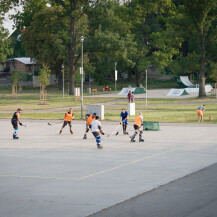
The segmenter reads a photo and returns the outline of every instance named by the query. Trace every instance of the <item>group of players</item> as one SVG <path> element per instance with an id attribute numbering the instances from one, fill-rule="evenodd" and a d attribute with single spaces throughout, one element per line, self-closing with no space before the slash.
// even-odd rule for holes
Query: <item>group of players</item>
<path id="1" fill-rule="evenodd" d="M 104 135 L 104 133 L 101 126 L 101 122 L 99 120 L 99 116 L 95 113 L 92 114 L 86 114 L 85 118 L 86 120 L 86 127 L 83 139 L 87 139 L 87 135 L 90 129 L 91 129 L 92 133 L 96 140 L 97 146 L 100 149 L 104 148 L 101 144 L 101 134 Z M 135 142 L 135 138 L 139 132 L 139 142 L 145 142 L 142 138 L 143 128 L 142 130 L 143 124 L 143 117 L 141 111 L 138 116 L 135 118 L 134 127 L 135 132 L 134 133 L 131 137 L 131 142 Z M 11 121 L 13 128 L 14 128 L 13 139 L 19 139 L 18 134 L 18 124 L 22 125 L 20 118 L 20 114 L 22 110 L 19 107 L 15 113 L 14 113 L 12 118 Z M 72 108 L 70 108 L 65 114 L 63 124 L 60 130 L 59 134 L 61 134 L 65 126 L 68 124 L 69 126 L 70 133 L 73 134 L 71 121 L 74 119 L 74 114 Z M 122 125 L 123 129 L 123 134 L 125 135 L 129 135 L 127 131 L 128 119 L 128 112 L 124 109 L 123 108 L 120 114 L 120 124 Z"/>

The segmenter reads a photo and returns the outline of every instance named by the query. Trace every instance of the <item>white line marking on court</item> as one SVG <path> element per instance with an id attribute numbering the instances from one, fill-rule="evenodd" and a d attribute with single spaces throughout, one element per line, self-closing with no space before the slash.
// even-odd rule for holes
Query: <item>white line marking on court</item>
<path id="1" fill-rule="evenodd" d="M 78 178 L 64 177 L 52 177 L 36 176 L 25 176 L 13 174 L 4 174 L 0 175 L 0 177 L 9 177 L 24 178 L 29 178 L 44 179 L 49 179 L 64 180 L 76 180 L 74 181 L 78 180 Z"/>
<path id="2" fill-rule="evenodd" d="M 106 173 L 117 169 L 131 165 L 136 163 L 139 162 L 155 157 L 160 156 L 165 154 L 170 153 L 177 150 L 181 150 L 190 145 L 184 145 L 186 146 L 179 147 L 166 151 L 156 154 L 155 154 L 141 158 L 137 160 L 132 161 L 128 163 L 123 164 L 118 166 L 95 173 L 79 178 L 65 177 L 52 177 L 34 176 L 25 176 L 13 174 L 4 174 L 0 175 L 0 177 L 9 177 L 26 178 L 31 178 L 44 179 L 48 179 L 65 180 L 70 180 L 79 181 L 87 179 L 91 177 Z"/>

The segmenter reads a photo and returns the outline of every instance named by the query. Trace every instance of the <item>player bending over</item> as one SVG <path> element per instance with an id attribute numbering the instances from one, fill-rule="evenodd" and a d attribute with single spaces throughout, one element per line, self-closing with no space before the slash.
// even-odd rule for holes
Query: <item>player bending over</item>
<path id="1" fill-rule="evenodd" d="M 139 142 L 144 142 L 144 139 L 142 139 L 142 135 L 143 131 L 142 127 L 143 125 L 143 117 L 141 111 L 138 116 L 135 118 L 134 127 L 135 132 L 132 136 L 131 138 L 131 142 L 135 142 L 135 138 L 139 131 Z"/>
<path id="2" fill-rule="evenodd" d="M 128 121 L 128 112 L 124 109 L 122 109 L 122 112 L 120 114 L 120 124 L 122 124 L 123 128 L 123 133 L 124 135 L 128 135 L 128 132 L 126 132 Z"/>
<path id="3" fill-rule="evenodd" d="M 87 139 L 87 134 L 89 131 L 90 128 L 91 130 L 91 124 L 93 120 L 94 122 L 96 115 L 96 113 L 92 114 L 88 115 L 90 114 L 86 114 L 85 119 L 86 117 L 86 129 L 83 139 Z"/>
<path id="4" fill-rule="evenodd" d="M 15 113 L 14 113 L 12 118 L 11 121 L 12 124 L 14 129 L 13 138 L 14 139 L 19 139 L 18 134 L 17 136 L 18 130 L 18 122 L 22 127 L 22 124 L 20 118 L 20 114 L 22 110 L 21 110 L 19 107 Z"/>
<path id="5" fill-rule="evenodd" d="M 71 122 L 73 118 L 74 120 L 74 116 L 72 108 L 70 108 L 68 112 L 65 113 L 64 122 L 62 127 L 59 133 L 60 134 L 61 134 L 64 127 L 68 124 L 69 126 L 70 133 L 73 134 Z"/>
<path id="6" fill-rule="evenodd" d="M 203 123 L 203 120 L 204 114 L 205 106 L 204 104 L 203 106 L 199 106 L 197 110 L 198 118 L 198 122 L 200 122 L 200 118 Z"/>
<path id="7" fill-rule="evenodd" d="M 100 144 L 101 142 L 100 132 L 103 136 L 104 134 L 102 130 L 101 125 L 101 124 L 99 120 L 99 116 L 97 116 L 96 115 L 95 120 L 92 121 L 91 125 L 92 133 L 96 139 L 97 146 L 100 150 L 101 149 L 104 147 Z"/>

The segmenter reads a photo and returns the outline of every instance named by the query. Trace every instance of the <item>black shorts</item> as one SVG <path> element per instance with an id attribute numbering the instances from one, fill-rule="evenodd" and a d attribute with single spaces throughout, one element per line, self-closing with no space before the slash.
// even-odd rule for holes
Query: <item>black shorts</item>
<path id="1" fill-rule="evenodd" d="M 62 125 L 63 129 L 67 124 L 71 127 L 72 127 L 71 122 L 72 121 L 64 121 L 63 126 Z"/>
<path id="2" fill-rule="evenodd" d="M 18 125 L 16 120 L 16 122 L 14 121 L 10 122 L 12 123 L 14 129 L 18 129 Z"/>
<path id="3" fill-rule="evenodd" d="M 134 128 L 135 130 L 139 130 L 140 127 L 138 125 L 134 125 Z"/>
<path id="4" fill-rule="evenodd" d="M 86 129 L 91 129 L 92 125 L 90 125 L 86 124 Z"/>
<path id="5" fill-rule="evenodd" d="M 97 136 L 99 136 L 99 132 L 92 132 L 92 133 L 96 139 Z"/>

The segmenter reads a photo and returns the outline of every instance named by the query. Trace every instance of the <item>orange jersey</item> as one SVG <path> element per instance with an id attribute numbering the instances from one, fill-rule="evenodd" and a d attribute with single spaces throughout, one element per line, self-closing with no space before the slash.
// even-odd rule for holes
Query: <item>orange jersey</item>
<path id="1" fill-rule="evenodd" d="M 140 115 L 136 117 L 135 120 L 134 125 L 136 125 L 140 127 L 142 119 L 142 117 Z"/>
<path id="2" fill-rule="evenodd" d="M 92 114 L 87 118 L 87 120 L 86 124 L 90 125 L 91 124 L 93 120 L 95 120 L 95 117 L 94 119 Z"/>
<path id="3" fill-rule="evenodd" d="M 65 115 L 64 121 L 71 121 L 73 117 L 73 113 L 66 112 Z"/>

